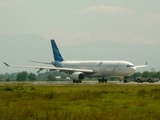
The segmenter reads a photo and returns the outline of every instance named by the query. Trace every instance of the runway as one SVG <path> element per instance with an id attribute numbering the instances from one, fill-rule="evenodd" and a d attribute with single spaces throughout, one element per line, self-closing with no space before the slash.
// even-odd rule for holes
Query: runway
<path id="1" fill-rule="evenodd" d="M 160 80 L 159 82 L 149 83 L 148 82 L 138 83 L 133 81 L 125 83 L 118 81 L 107 81 L 107 83 L 100 83 L 97 81 L 92 81 L 94 80 L 90 81 L 85 81 L 85 80 L 81 82 L 83 83 L 73 83 L 73 81 L 33 81 L 29 82 L 31 81 L 19 82 L 14 81 L 16 82 L 11 81 L 13 82 L 0 82 L 0 85 L 11 84 L 16 84 L 21 83 L 35 85 L 85 85 L 83 84 L 90 85 L 107 85 L 114 84 L 125 85 L 129 84 L 127 85 L 133 85 L 131 84 L 136 85 L 143 85 L 145 84 L 152 85 L 156 84 L 154 85 L 158 85 L 160 84 Z"/>
<path id="2" fill-rule="evenodd" d="M 74 83 L 71 81 L 46 81 L 48 82 L 44 81 L 38 81 L 36 82 L 30 82 L 30 84 L 49 84 L 58 85 L 62 85 L 63 83 L 63 85 L 67 84 L 65 85 L 70 84 L 86 84 L 90 85 L 103 84 L 123 84 L 121 85 L 125 84 L 123 85 L 130 84 L 139 84 L 137 85 L 146 84 L 153 84 L 151 85 L 156 84 L 160 84 L 160 80 L 159 82 L 149 83 L 148 82 L 138 83 L 133 81 L 125 83 L 118 81 L 109 81 L 106 83 L 100 83 L 97 81 L 82 81 L 82 83 Z"/>

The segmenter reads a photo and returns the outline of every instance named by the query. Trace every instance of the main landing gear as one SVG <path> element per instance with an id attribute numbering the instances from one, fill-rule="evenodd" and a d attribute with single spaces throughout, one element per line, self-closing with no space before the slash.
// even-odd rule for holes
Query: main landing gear
<path id="1" fill-rule="evenodd" d="M 127 83 L 129 78 L 129 76 L 125 76 L 122 78 L 124 83 Z"/>
<path id="2" fill-rule="evenodd" d="M 73 80 L 73 83 L 81 83 L 83 81 L 79 80 Z"/>
<path id="3" fill-rule="evenodd" d="M 107 79 L 103 77 L 102 79 L 98 79 L 99 84 L 100 82 L 104 83 L 105 82 L 106 84 L 107 80 Z"/>

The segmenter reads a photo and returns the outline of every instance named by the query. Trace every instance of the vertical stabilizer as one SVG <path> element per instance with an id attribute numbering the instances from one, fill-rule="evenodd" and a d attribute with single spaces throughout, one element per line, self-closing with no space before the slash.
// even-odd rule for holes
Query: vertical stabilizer
<path id="1" fill-rule="evenodd" d="M 51 40 L 51 43 L 53 52 L 54 60 L 57 61 L 62 62 L 64 60 L 56 44 L 55 40 Z"/>

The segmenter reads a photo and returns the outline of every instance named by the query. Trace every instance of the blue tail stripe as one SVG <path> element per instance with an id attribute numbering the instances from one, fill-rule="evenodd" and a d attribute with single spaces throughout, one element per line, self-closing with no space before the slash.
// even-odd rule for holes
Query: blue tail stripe
<path id="1" fill-rule="evenodd" d="M 51 40 L 52 49 L 54 58 L 55 61 L 59 61 L 62 62 L 64 60 L 63 57 L 62 57 L 60 52 L 54 40 Z"/>

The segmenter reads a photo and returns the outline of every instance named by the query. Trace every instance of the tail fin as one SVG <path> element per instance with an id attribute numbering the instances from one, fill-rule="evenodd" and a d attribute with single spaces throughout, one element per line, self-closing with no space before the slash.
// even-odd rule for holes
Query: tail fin
<path id="1" fill-rule="evenodd" d="M 64 60 L 56 44 L 55 40 L 51 40 L 52 49 L 54 58 L 55 62 L 56 61 L 62 62 Z"/>

